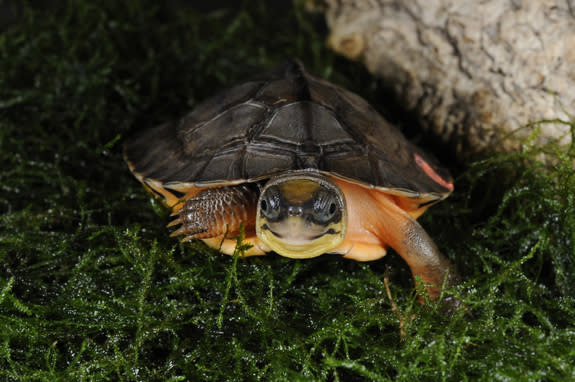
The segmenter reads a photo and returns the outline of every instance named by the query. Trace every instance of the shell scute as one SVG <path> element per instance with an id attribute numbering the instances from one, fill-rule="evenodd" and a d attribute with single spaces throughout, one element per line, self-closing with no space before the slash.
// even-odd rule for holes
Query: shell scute
<path id="1" fill-rule="evenodd" d="M 266 109 L 261 105 L 250 103 L 243 103 L 229 108 L 226 112 L 219 114 L 208 121 L 193 126 L 193 128 L 186 128 L 185 124 L 181 134 L 185 143 L 183 147 L 185 152 L 190 156 L 208 154 L 220 150 L 226 147 L 243 145 L 249 128 L 263 119 L 266 113 Z"/>
<path id="2" fill-rule="evenodd" d="M 294 153 L 288 150 L 283 150 L 273 149 L 266 145 L 259 146 L 257 145 L 249 145 L 244 158 L 245 179 L 251 179 L 255 180 L 261 178 L 262 174 L 275 174 L 285 170 L 286 168 L 290 168 L 294 162 Z"/>
<path id="3" fill-rule="evenodd" d="M 444 199 L 453 189 L 450 175 L 425 153 L 405 139 L 402 133 L 391 125 L 364 100 L 355 94 L 307 73 L 299 61 L 290 61 L 239 85 L 223 91 L 198 106 L 178 123 L 166 124 L 139 134 L 125 145 L 125 155 L 133 172 L 141 178 L 150 178 L 160 182 L 193 184 L 197 186 L 213 184 L 233 184 L 264 179 L 288 170 L 311 168 L 364 186 L 418 199 L 422 203 Z"/>
<path id="4" fill-rule="evenodd" d="M 185 134 L 189 131 L 191 126 L 200 126 L 204 123 L 220 115 L 223 110 L 229 110 L 235 106 L 240 105 L 252 99 L 260 88 L 262 84 L 258 82 L 250 81 L 233 86 L 233 91 L 229 91 L 219 92 L 207 100 L 195 106 L 196 107 L 181 120 L 179 130 L 179 132 L 184 135 L 179 137 L 188 143 Z"/>

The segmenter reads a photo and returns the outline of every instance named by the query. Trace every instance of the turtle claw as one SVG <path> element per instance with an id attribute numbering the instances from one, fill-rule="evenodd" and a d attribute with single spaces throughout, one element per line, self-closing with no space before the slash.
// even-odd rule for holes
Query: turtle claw
<path id="1" fill-rule="evenodd" d="M 175 225 L 182 224 L 183 221 L 181 217 L 178 218 L 170 222 L 167 226 L 168 227 L 177 226 Z M 174 215 L 173 213 L 172 215 Z"/>
<path id="2" fill-rule="evenodd" d="M 180 241 L 185 242 L 190 241 L 195 238 L 207 231 L 206 229 L 200 230 L 194 230 L 189 227 L 185 225 L 183 220 L 180 216 L 180 218 L 174 220 L 166 226 L 169 227 L 175 226 L 179 224 L 184 224 L 170 234 L 170 237 L 174 237 L 184 235 L 186 236 Z"/>
<path id="3" fill-rule="evenodd" d="M 170 237 L 174 237 L 186 234 L 190 234 L 189 233 L 185 226 L 182 226 L 175 231 L 170 234 Z"/>

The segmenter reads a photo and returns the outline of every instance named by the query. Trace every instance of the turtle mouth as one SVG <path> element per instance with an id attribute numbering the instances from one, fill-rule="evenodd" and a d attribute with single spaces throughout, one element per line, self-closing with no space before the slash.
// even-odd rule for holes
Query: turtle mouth
<path id="1" fill-rule="evenodd" d="M 275 252 L 285 257 L 302 259 L 316 257 L 328 252 L 337 247 L 343 240 L 342 230 L 334 224 L 329 227 L 323 227 L 307 223 L 302 219 L 298 217 L 292 217 L 281 221 L 270 223 L 263 223 L 260 228 L 258 237 Z"/>
<path id="2" fill-rule="evenodd" d="M 325 235 L 337 235 L 342 231 L 337 231 L 332 228 L 325 229 L 321 232 L 315 235 L 308 235 L 304 234 L 298 235 L 294 235 L 293 232 L 285 233 L 280 233 L 270 228 L 269 225 L 264 223 L 261 228 L 264 230 L 268 231 L 276 237 L 281 240 L 286 240 L 293 244 L 307 244 L 315 240 L 319 239 Z"/>

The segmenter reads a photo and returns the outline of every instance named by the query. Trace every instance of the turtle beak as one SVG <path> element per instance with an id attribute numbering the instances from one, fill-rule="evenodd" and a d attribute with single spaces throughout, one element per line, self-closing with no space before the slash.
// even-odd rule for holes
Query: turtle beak
<path id="1" fill-rule="evenodd" d="M 345 200 L 339 187 L 324 176 L 319 174 L 306 172 L 293 172 L 269 182 L 264 188 L 260 196 L 256 221 L 256 231 L 259 239 L 275 252 L 286 257 L 299 259 L 312 258 L 331 251 L 340 245 L 345 236 L 346 224 Z"/>

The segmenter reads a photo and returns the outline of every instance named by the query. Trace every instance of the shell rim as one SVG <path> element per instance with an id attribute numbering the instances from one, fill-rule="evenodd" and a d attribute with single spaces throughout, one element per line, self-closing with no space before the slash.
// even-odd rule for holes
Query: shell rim
<path id="1" fill-rule="evenodd" d="M 380 191 L 389 194 L 396 195 L 402 197 L 416 198 L 421 197 L 431 200 L 441 200 L 446 198 L 452 193 L 452 189 L 443 193 L 429 192 L 418 192 L 404 188 L 400 188 L 376 186 L 353 178 L 347 177 L 324 170 L 310 169 L 303 169 L 303 171 L 313 171 L 329 177 L 333 177 L 365 188 Z M 253 178 L 228 180 L 217 180 L 205 182 L 183 182 L 179 181 L 161 182 L 163 187 L 180 192 L 184 192 L 188 189 L 193 188 L 204 188 L 226 186 L 233 186 L 246 183 L 255 183 L 281 175 L 293 170 L 278 171 L 280 172 Z M 141 179 L 152 179 L 144 177 L 140 175 Z"/>

